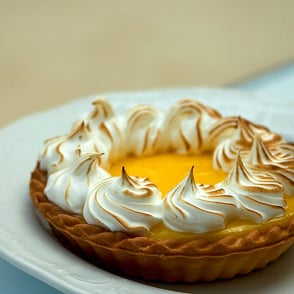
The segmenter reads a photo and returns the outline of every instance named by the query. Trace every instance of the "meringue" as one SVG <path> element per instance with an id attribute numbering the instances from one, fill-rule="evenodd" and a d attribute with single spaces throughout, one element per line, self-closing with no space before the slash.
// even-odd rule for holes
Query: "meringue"
<path id="1" fill-rule="evenodd" d="M 276 147 L 275 153 L 271 152 L 266 146 L 262 139 L 257 135 L 253 143 L 251 151 L 247 154 L 247 163 L 253 170 L 257 172 L 269 174 L 277 181 L 283 185 L 286 195 L 294 195 L 294 157 L 288 156 L 281 149 L 280 153 Z"/>
<path id="2" fill-rule="evenodd" d="M 66 211 L 70 211 L 76 213 L 81 213 L 89 191 L 94 183 L 102 179 L 110 177 L 110 174 L 100 167 L 99 160 L 103 154 L 95 153 L 87 153 L 82 155 L 75 161 L 74 161 L 66 167 L 50 174 L 46 185 L 45 192 L 48 198 Z"/>
<path id="3" fill-rule="evenodd" d="M 166 226 L 174 231 L 200 233 L 224 228 L 226 224 L 226 216 L 232 214 L 236 205 L 235 201 L 233 196 L 226 195 L 225 190 L 212 185 L 203 185 L 195 183 L 193 175 L 193 166 L 187 176 L 187 177 L 164 197 L 163 208 L 163 221 Z"/>
<path id="4" fill-rule="evenodd" d="M 112 231 L 119 231 L 133 233 L 139 235 L 143 235 L 147 233 L 153 225 L 161 221 L 161 210 L 162 202 L 161 193 L 155 185 L 150 182 L 148 178 L 141 178 L 130 176 L 126 173 L 125 168 L 122 168 L 122 173 L 120 177 L 112 177 L 99 181 L 91 190 L 87 198 L 83 211 L 83 215 L 88 224 L 95 224 Z"/>
<path id="5" fill-rule="evenodd" d="M 293 161 L 294 147 L 265 127 L 253 123 L 241 117 L 223 117 L 215 110 L 194 100 L 184 99 L 176 102 L 165 114 L 149 105 L 140 105 L 132 108 L 124 115 L 117 115 L 109 103 L 103 97 L 93 101 L 93 109 L 86 118 L 76 123 L 68 134 L 47 140 L 39 156 L 40 168 L 47 171 L 48 179 L 45 192 L 50 200 L 66 210 L 75 213 L 81 213 L 88 224 L 96 224 L 106 229 L 146 235 L 154 225 L 163 222 L 165 226 L 175 231 L 200 233 L 224 229 L 230 220 L 238 219 L 261 223 L 283 216 L 288 205 L 284 195 L 294 196 L 294 175 Z M 213 159 L 213 167 L 228 173 L 226 179 L 214 185 L 206 185 L 195 183 L 192 168 L 187 176 L 163 197 L 157 186 L 148 179 L 128 175 L 123 167 L 121 176 L 115 177 L 110 175 L 109 170 L 112 164 L 130 156 L 141 157 L 164 153 L 171 153 L 200 156 L 205 152 L 210 152 Z"/>
<path id="6" fill-rule="evenodd" d="M 219 184 L 226 192 L 228 194 L 233 196 L 237 201 L 238 210 L 235 215 L 244 220 L 249 220 L 258 223 L 262 223 L 274 218 L 283 216 L 286 208 L 286 202 L 284 199 L 284 190 L 283 186 L 268 174 L 256 173 L 250 172 L 245 166 L 239 154 L 233 168 L 225 180 Z"/>

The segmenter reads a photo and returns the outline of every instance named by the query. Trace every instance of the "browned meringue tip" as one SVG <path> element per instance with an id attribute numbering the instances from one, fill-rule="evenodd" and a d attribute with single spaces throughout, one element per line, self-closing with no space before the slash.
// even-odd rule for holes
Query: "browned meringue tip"
<path id="1" fill-rule="evenodd" d="M 126 182 L 129 182 L 129 178 L 130 180 L 128 173 L 127 174 L 125 166 L 122 166 L 121 175 L 122 182 L 123 186 Z"/>
<path id="2" fill-rule="evenodd" d="M 194 174 L 194 166 L 193 164 L 189 171 L 188 175 L 188 179 L 190 179 L 190 181 L 195 183 Z"/>
<path id="3" fill-rule="evenodd" d="M 136 106 L 130 109 L 128 115 L 128 122 L 129 122 L 134 119 L 135 120 L 137 120 L 137 117 L 143 115 L 147 116 L 154 117 L 154 116 L 157 112 L 156 108 L 155 108 L 150 105 L 146 104 L 142 104 L 137 106 Z"/>
<path id="4" fill-rule="evenodd" d="M 98 164 L 100 167 L 101 163 L 101 157 L 106 154 L 104 153 L 94 152 L 90 152 L 82 154 L 82 150 L 79 148 L 78 147 L 75 151 L 76 155 L 80 157 L 79 165 L 77 166 L 81 166 L 86 163 L 90 163 L 90 165 L 93 165 Z"/>
<path id="5" fill-rule="evenodd" d="M 250 152 L 248 155 L 248 162 L 252 164 L 258 164 L 262 163 L 261 158 L 261 157 L 265 157 L 267 159 L 273 160 L 271 154 L 269 150 L 265 145 L 261 137 L 257 134 L 255 134 Z"/>
<path id="6" fill-rule="evenodd" d="M 80 136 L 80 135 L 85 132 L 90 131 L 88 123 L 83 119 L 75 123 L 70 133 L 68 134 L 67 139 L 71 139 L 78 135 Z"/>
<path id="7" fill-rule="evenodd" d="M 78 134 L 79 133 L 80 133 L 84 132 L 87 128 L 87 122 L 86 124 L 85 120 L 81 120 L 77 122 L 73 127 L 71 132 L 68 137 L 71 138 Z"/>
<path id="8" fill-rule="evenodd" d="M 137 181 L 135 180 L 139 177 L 135 176 L 130 176 L 127 172 L 125 166 L 122 166 L 121 175 L 121 180 L 123 185 L 127 184 L 130 185 L 136 185 Z"/>
<path id="9" fill-rule="evenodd" d="M 102 97 L 97 97 L 90 103 L 95 106 L 95 105 L 100 104 L 101 104 L 102 100 L 104 103 L 105 99 Z"/>
<path id="10" fill-rule="evenodd" d="M 232 181 L 233 178 L 236 182 L 238 182 L 241 175 L 243 174 L 244 177 L 247 177 L 248 172 L 244 164 L 240 154 L 240 151 L 238 151 L 233 167 L 229 173 L 224 181 L 227 185 L 228 184 Z"/>
<path id="11" fill-rule="evenodd" d="M 98 153 L 100 152 L 92 152 L 94 153 L 90 153 L 89 156 L 92 161 L 93 159 L 93 162 L 97 161 L 99 162 L 101 157 L 105 155 L 105 154 L 104 152 Z"/>
<path id="12" fill-rule="evenodd" d="M 91 118 L 93 119 L 99 117 L 103 118 L 104 119 L 108 119 L 112 117 L 113 117 L 114 113 L 112 106 L 102 97 L 98 97 L 92 101 L 92 105 L 94 106 L 94 109 L 90 115 Z"/>
<path id="13" fill-rule="evenodd" d="M 122 176 L 127 175 L 127 174 L 125 166 L 122 166 L 122 168 L 121 172 Z"/>

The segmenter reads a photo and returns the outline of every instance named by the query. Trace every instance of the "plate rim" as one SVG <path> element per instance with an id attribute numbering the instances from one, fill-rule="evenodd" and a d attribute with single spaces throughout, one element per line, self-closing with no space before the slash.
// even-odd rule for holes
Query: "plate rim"
<path id="1" fill-rule="evenodd" d="M 191 88 L 172 88 L 155 90 L 139 91 L 135 91 L 131 92 L 127 91 L 123 92 L 115 92 L 103 93 L 99 95 L 90 95 L 83 98 L 79 98 L 75 100 L 47 110 L 34 113 L 19 119 L 1 129 L 0 130 L 0 138 L 8 134 L 20 125 L 30 124 L 32 120 L 36 120 L 52 116 L 55 112 L 60 112 L 69 108 L 78 107 L 76 105 L 85 104 L 89 110 L 89 102 L 98 96 L 109 97 L 107 99 L 115 101 L 119 97 L 134 97 L 130 100 L 136 99 L 135 105 L 141 103 L 136 98 L 147 95 L 150 100 L 150 95 L 161 95 L 166 96 L 170 95 L 177 100 L 184 96 L 184 93 L 193 93 L 193 96 L 198 95 L 202 96 L 217 95 L 221 96 L 226 95 L 246 96 L 255 97 L 261 97 L 261 95 L 256 95 L 236 89 L 220 88 L 197 88 L 193 87 Z M 4 245 L 3 238 L 0 237 L 0 256 L 7 261 L 20 269 L 50 285 L 55 288 L 62 291 L 74 293 L 77 289 L 71 287 L 64 281 L 56 280 L 55 275 L 48 275 L 48 273 L 34 264 L 29 264 L 23 259 L 16 258 Z M 148 287 L 139 290 L 149 294 L 149 289 L 154 293 L 156 292 L 156 288 L 148 283 L 144 283 Z M 47 136 L 40 136 L 36 142 L 40 143 L 42 138 Z M 31 171 L 35 162 L 31 162 L 30 165 Z M 124 279 L 126 284 L 130 280 L 120 277 L 120 279 Z M 78 289 L 79 294 L 84 291 L 82 289 Z M 37 150 L 41 146 L 36 146 L 33 149 Z M 161 292 L 165 289 L 159 288 Z M 166 289 L 167 292 L 172 289 Z M 26 162 L 27 166 L 30 162 Z M 1 163 L 3 159 L 0 158 Z M 114 275 L 115 278 L 119 276 Z M 140 283 L 142 287 L 144 284 Z M 83 293 L 90 293 L 86 291 Z"/>

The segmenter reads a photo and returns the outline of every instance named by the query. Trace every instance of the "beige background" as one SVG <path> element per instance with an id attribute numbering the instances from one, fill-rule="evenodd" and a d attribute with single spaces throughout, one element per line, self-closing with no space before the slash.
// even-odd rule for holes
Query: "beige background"
<path id="1" fill-rule="evenodd" d="M 250 0 L 246 1 L 230 0 L 216 1 L 178 0 L 142 1 L 138 0 L 104 1 L 83 1 L 79 0 L 39 1 L 30 0 L 22 1 L 0 0 L 0 100 L 1 104 L 0 127 L 5 125 L 16 119 L 31 113 L 49 108 L 82 96 L 109 91 L 148 89 L 171 87 L 228 85 L 256 74 L 288 62 L 294 59 L 294 0 Z"/>

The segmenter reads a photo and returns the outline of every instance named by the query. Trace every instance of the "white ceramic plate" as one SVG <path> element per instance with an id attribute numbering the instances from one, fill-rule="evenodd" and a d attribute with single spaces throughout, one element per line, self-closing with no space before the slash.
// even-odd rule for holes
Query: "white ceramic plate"
<path id="1" fill-rule="evenodd" d="M 94 100 L 94 96 L 42 113 L 36 114 L 18 121 L 0 131 L 0 180 L 1 186 L 0 209 L 0 255 L 15 266 L 60 290 L 69 293 L 135 293 L 166 293 L 170 292 L 201 293 L 284 293 L 293 293 L 294 285 L 293 273 L 294 255 L 294 247 L 278 260 L 265 269 L 246 276 L 226 281 L 221 281 L 205 284 L 184 285 L 180 284 L 172 285 L 157 283 L 149 283 L 127 279 L 110 273 L 95 267 L 80 259 L 65 249 L 42 228 L 36 218 L 29 198 L 28 185 L 30 173 L 34 167 L 38 157 L 38 151 L 46 138 L 67 132 L 74 121 L 80 118 L 91 109 L 90 101 Z M 164 110 L 174 101 L 188 97 L 195 98 L 218 109 L 224 115 L 241 115 L 256 122 L 264 124 L 273 130 L 280 133 L 288 140 L 294 140 L 291 128 L 294 124 L 293 113 L 294 105 L 292 101 L 282 101 L 272 98 L 248 95 L 239 91 L 216 89 L 176 89 L 129 93 L 115 93 L 102 95 L 111 101 L 117 112 L 123 112 L 131 106 L 140 103 L 149 103 L 157 106 Z"/>

